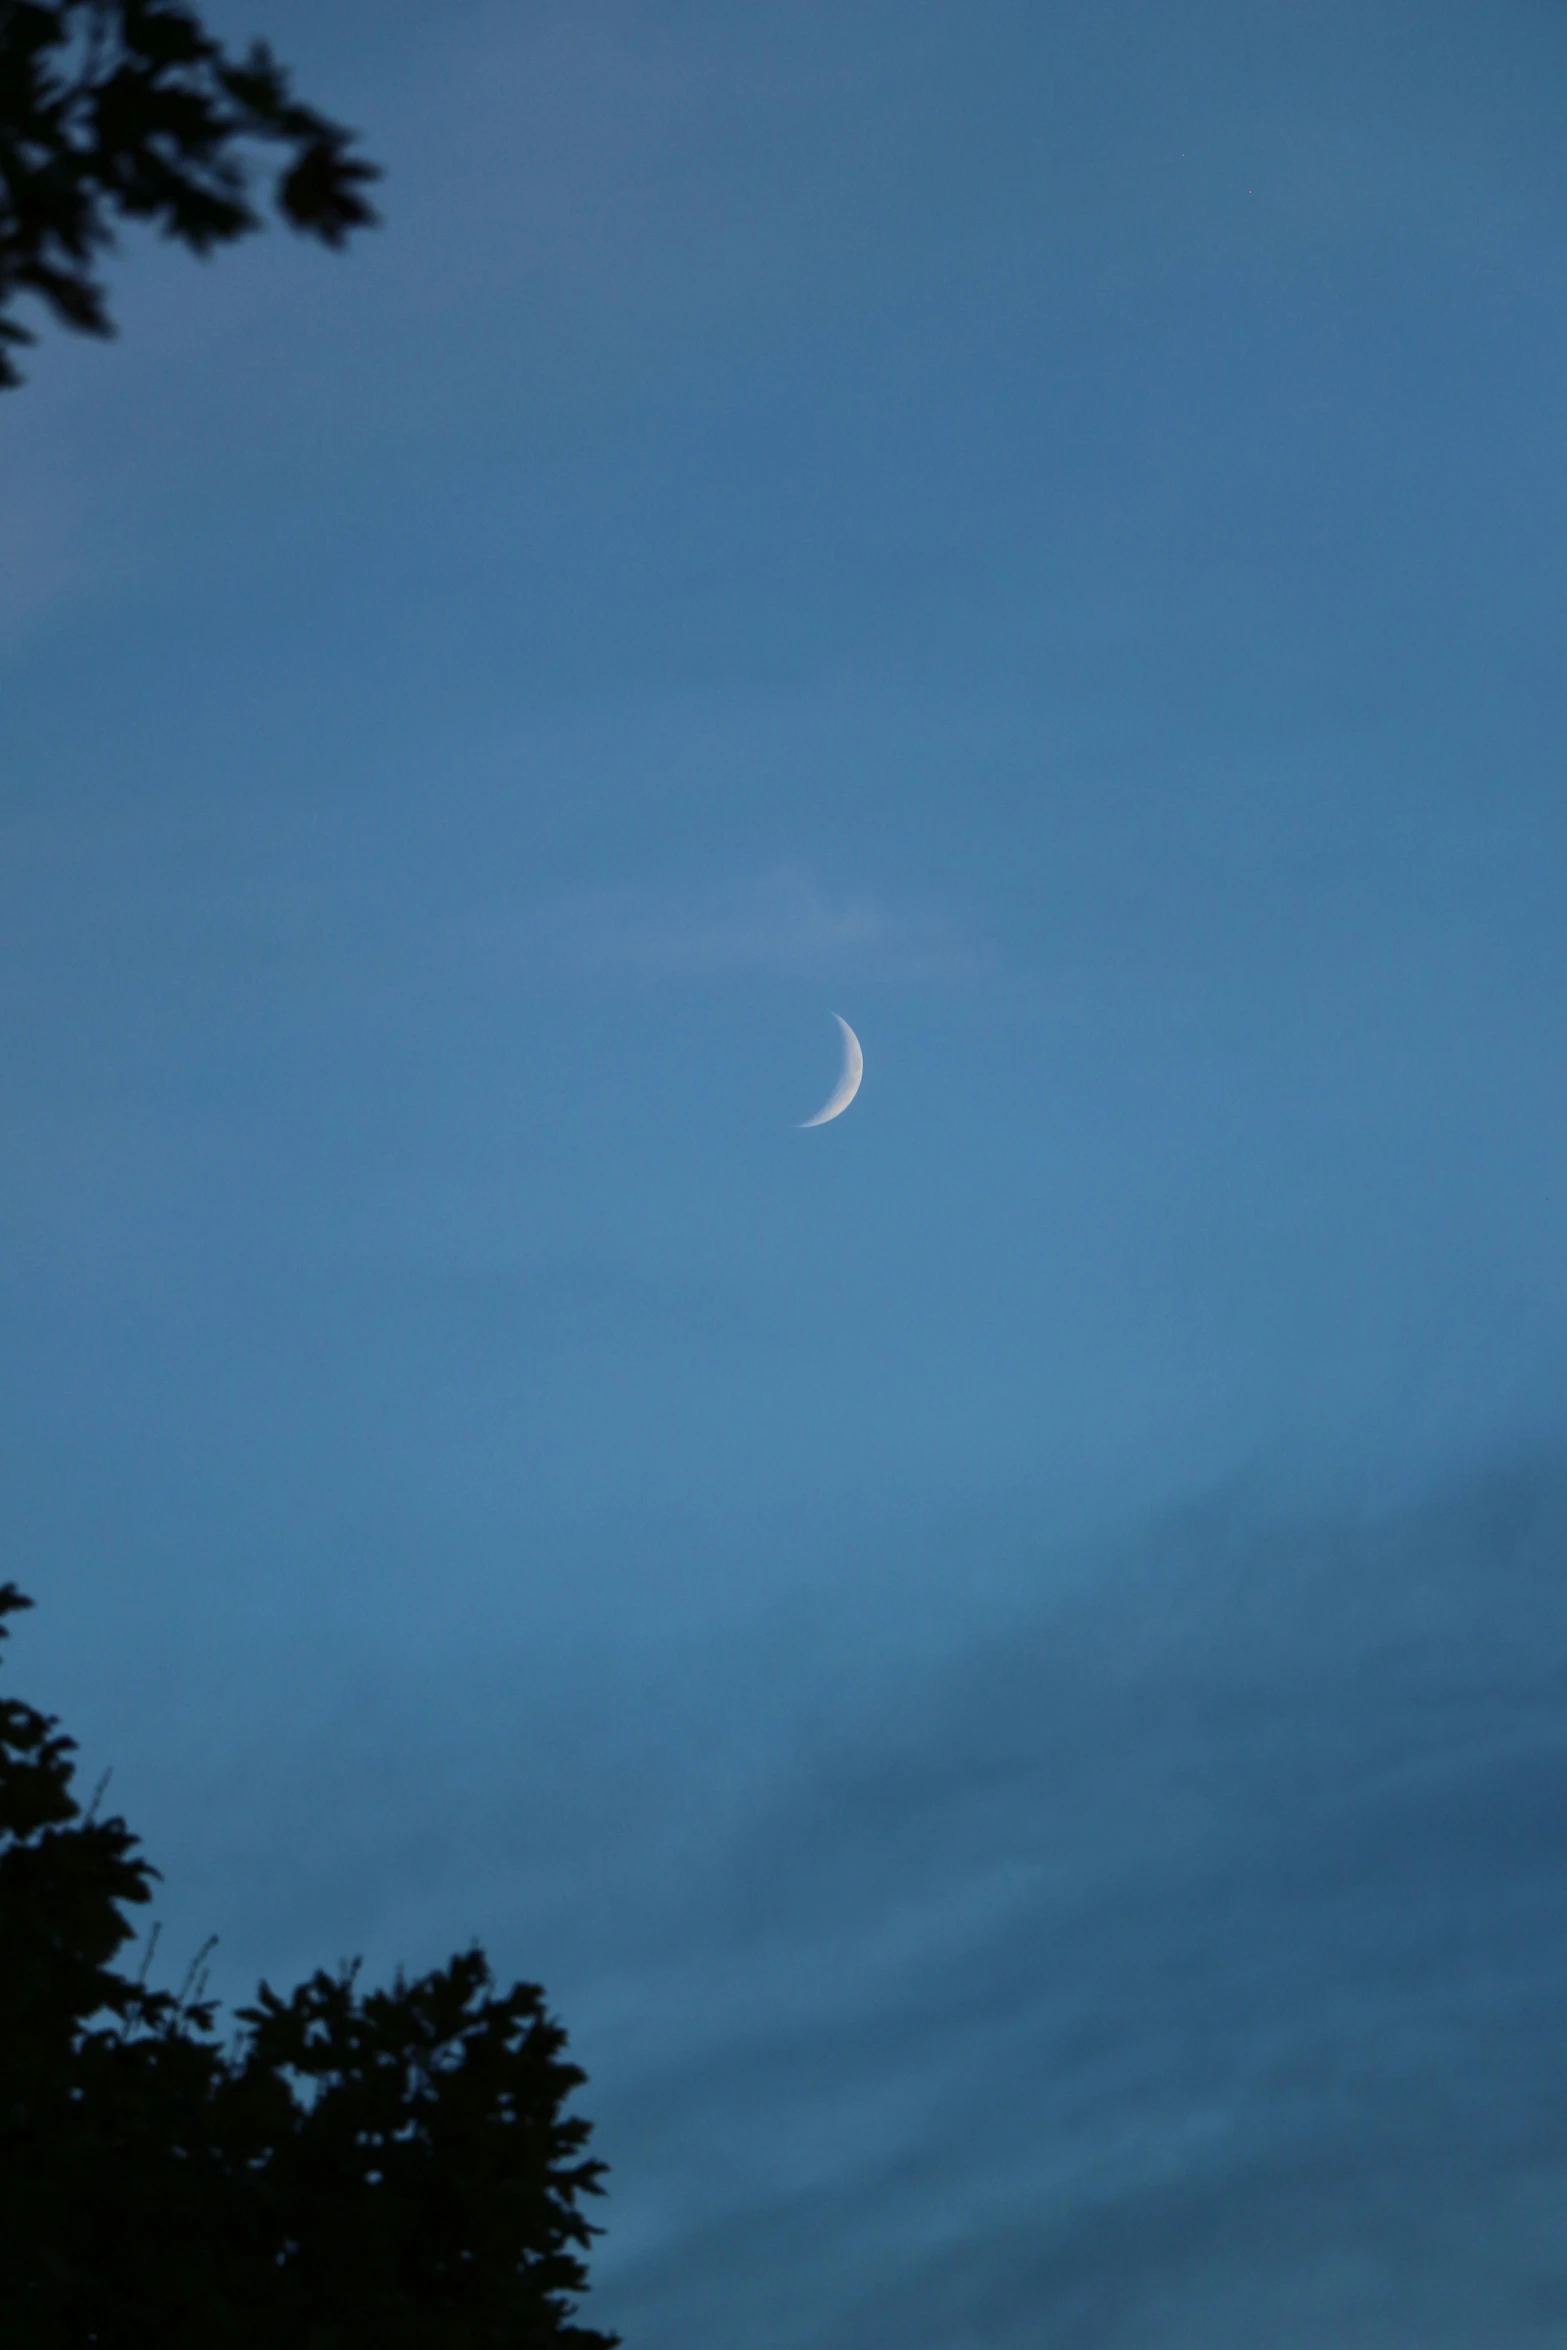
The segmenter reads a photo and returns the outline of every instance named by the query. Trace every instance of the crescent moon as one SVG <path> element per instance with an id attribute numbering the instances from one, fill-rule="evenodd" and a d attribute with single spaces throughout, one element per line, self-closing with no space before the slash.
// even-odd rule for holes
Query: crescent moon
<path id="1" fill-rule="evenodd" d="M 836 1118 L 849 1106 L 858 1091 L 863 1073 L 863 1053 L 855 1033 L 841 1016 L 834 1013 L 843 1037 L 844 1055 L 842 1071 L 837 1086 L 828 1100 L 814 1116 L 800 1123 L 802 1129 L 818 1126 Z"/>

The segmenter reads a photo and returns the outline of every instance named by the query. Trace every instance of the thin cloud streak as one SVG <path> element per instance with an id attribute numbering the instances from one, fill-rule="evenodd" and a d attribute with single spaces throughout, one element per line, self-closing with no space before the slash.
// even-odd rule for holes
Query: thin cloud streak
<path id="1" fill-rule="evenodd" d="M 1554 2027 L 1567 1944 L 1559 1690 L 1567 1641 L 1559 1558 L 1567 1483 L 1550 1465 L 1511 1470 L 1382 1522 L 1326 1516 L 1292 1529 L 1221 1508 L 1146 1535 L 1067 1598 L 1025 1609 L 1010 1631 L 904 1686 L 861 1684 L 857 1713 L 781 1774 L 681 1902 L 688 1954 L 642 1982 L 664 2018 L 663 2062 L 606 2111 L 639 2179 L 661 2143 L 653 2222 L 628 2179 L 626 2227 L 605 2268 L 617 2322 L 651 2348 L 744 2330 L 757 2343 L 1068 2344 L 1107 2350 L 1147 2343 L 1549 2343 L 1567 2307 L 1559 2212 L 1567 2195 L 1567 2074 Z M 613 2039 L 623 2081 L 638 2038 L 623 2013 Z M 725 2012 L 702 1994 L 727 1981 L 748 1991 Z"/>
<path id="2" fill-rule="evenodd" d="M 820 979 L 839 973 L 890 981 L 964 977 L 987 969 L 992 957 L 941 908 L 929 902 L 902 900 L 869 889 L 831 889 L 800 868 L 783 868 L 754 880 L 716 886 L 651 888 L 628 884 L 589 889 L 485 926 L 502 957 L 528 963 L 553 963 L 592 972 L 672 980 L 718 978 L 732 973 Z"/>

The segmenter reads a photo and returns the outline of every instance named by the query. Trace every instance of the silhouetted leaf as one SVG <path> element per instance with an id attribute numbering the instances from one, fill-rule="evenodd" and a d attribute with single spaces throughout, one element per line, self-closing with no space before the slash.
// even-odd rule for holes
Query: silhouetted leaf
<path id="1" fill-rule="evenodd" d="M 288 76 L 264 43 L 233 59 L 178 0 L 0 0 L 0 388 L 22 380 L 10 353 L 35 338 L 12 315 L 16 301 L 30 294 L 70 328 L 102 336 L 114 332 L 96 259 L 113 246 L 120 221 L 145 221 L 200 255 L 259 229 L 263 217 L 251 199 L 254 148 L 281 145 L 290 157 L 274 180 L 274 206 L 290 227 L 334 248 L 377 217 L 364 192 L 379 170 L 353 152 L 353 134 L 294 98 Z"/>

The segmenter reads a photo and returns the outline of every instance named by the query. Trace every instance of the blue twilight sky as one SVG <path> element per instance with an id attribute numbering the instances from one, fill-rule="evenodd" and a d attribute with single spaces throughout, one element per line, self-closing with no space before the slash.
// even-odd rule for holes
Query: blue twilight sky
<path id="1" fill-rule="evenodd" d="M 384 231 L 337 260 L 273 234 L 209 267 L 139 244 L 117 269 L 118 344 L 43 343 L 0 415 L 0 1441 L 12 1571 L 43 1603 L 10 1651 L 11 1685 L 61 1710 L 159 1862 L 171 1966 L 215 1930 L 225 1997 L 349 1953 L 422 1967 L 478 1934 L 506 1973 L 542 1978 L 571 2032 L 613 2181 L 590 2312 L 640 2350 L 1545 2349 L 1567 2334 L 1567 24 L 1556 0 L 447 0 L 222 0 L 235 35 L 263 32 L 387 165 Z M 836 1072 L 835 1009 L 864 1040 L 864 1090 L 840 1123 L 798 1132 Z"/>

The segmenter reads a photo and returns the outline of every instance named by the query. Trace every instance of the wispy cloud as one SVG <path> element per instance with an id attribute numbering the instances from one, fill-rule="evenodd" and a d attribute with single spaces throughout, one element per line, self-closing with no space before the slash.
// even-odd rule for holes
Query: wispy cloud
<path id="1" fill-rule="evenodd" d="M 78 518 L 69 508 L 69 498 L 62 497 L 63 512 L 23 480 L 13 479 L 10 464 L 0 467 L 0 544 L 5 548 L 5 561 L 0 567 L 0 647 L 10 650 L 92 578 L 95 567 L 83 556 Z"/>
<path id="2" fill-rule="evenodd" d="M 930 901 L 864 888 L 832 889 L 798 868 L 781 868 L 759 878 L 719 885 L 611 886 L 578 892 L 510 919 L 505 925 L 513 948 L 588 968 L 680 978 L 748 971 L 815 976 L 846 972 L 901 980 L 966 971 L 985 961 L 985 951 L 944 908 Z"/>
<path id="3" fill-rule="evenodd" d="M 604 2258 L 605 2316 L 647 2343 L 730 2339 L 743 2306 L 758 2344 L 1100 2345 L 1476 2343 L 1543 2350 L 1561 2327 L 1560 1794 L 1566 1757 L 1551 1684 L 1562 1642 L 1560 1474 L 1518 1467 L 1379 1521 L 1346 1514 L 1270 1530 L 1235 1503 L 1144 1532 L 1118 1563 L 892 1694 L 860 1682 L 852 1711 L 791 1754 L 725 1843 L 710 1835 L 649 1991 L 645 1923 L 626 2000 L 609 2134 L 659 2149 L 658 2183 L 640 2243 L 644 2168 L 630 2152 L 616 2175 L 632 2223 Z M 657 2057 L 633 2083 L 636 2020 L 657 2012 Z"/>

